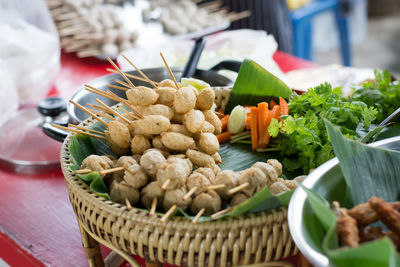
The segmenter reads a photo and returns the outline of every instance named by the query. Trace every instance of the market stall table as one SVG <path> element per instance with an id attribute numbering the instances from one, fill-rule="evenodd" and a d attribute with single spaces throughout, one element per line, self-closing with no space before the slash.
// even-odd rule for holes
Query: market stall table
<path id="1" fill-rule="evenodd" d="M 10 172 L 0 169 L 0 267 L 2 260 L 12 266 L 87 266 L 88 264 L 83 251 L 80 233 L 76 218 L 69 201 L 62 170 L 34 175 L 26 175 Z M 95 59 L 88 59 L 82 60 L 71 54 L 62 54 L 61 59 L 62 68 L 55 83 L 54 88 L 50 91 L 49 95 L 59 95 L 66 98 L 70 97 L 81 85 L 100 76 L 108 74 L 106 70 L 109 66 L 108 62 Z M 280 52 L 275 52 L 274 59 L 284 72 L 296 69 L 313 67 L 317 65 Z M 107 255 L 110 251 L 106 248 L 102 248 L 103 255 Z"/>

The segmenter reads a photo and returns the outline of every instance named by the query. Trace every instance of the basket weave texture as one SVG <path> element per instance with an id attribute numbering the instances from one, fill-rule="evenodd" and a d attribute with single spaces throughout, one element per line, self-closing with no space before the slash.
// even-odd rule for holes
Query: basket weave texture
<path id="1" fill-rule="evenodd" d="M 287 209 L 283 207 L 275 210 L 208 222 L 193 224 L 184 217 L 170 217 L 167 222 L 161 224 L 159 215 L 150 217 L 148 211 L 135 208 L 128 211 L 126 206 L 109 201 L 94 194 L 86 184 L 69 169 L 72 163 L 68 147 L 72 135 L 69 135 L 63 145 L 61 153 L 61 164 L 71 203 L 81 228 L 83 240 L 87 234 L 98 242 L 112 249 L 130 262 L 134 262 L 129 255 L 137 255 L 144 257 L 147 261 L 173 264 L 181 266 L 226 266 L 247 265 L 268 262 L 295 255 L 298 251 L 290 235 L 287 220 Z M 216 107 L 225 107 L 230 90 L 226 88 L 216 88 Z M 96 256 L 83 241 L 91 267 L 96 265 L 92 258 Z M 97 122 L 93 119 L 89 119 L 80 124 L 87 127 Z"/>

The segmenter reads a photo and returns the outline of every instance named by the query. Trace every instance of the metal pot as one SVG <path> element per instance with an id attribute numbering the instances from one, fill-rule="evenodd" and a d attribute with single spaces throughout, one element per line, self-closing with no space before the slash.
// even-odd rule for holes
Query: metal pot
<path id="1" fill-rule="evenodd" d="M 204 70 L 196 69 L 193 77 L 204 81 L 208 83 L 212 86 L 230 86 L 234 83 L 225 76 L 219 74 L 217 71 L 223 69 L 239 72 L 241 62 L 235 61 L 223 61 L 213 67 L 209 70 Z M 68 121 L 45 123 L 42 128 L 45 133 L 52 138 L 61 142 L 65 139 L 68 133 L 67 132 L 51 126 L 51 123 L 56 123 L 64 126 L 68 123 L 78 124 L 87 118 L 88 114 L 79 109 L 71 103 L 67 103 L 67 110 L 69 117 Z M 97 98 L 110 106 L 115 105 L 117 102 L 101 96 L 86 91 L 83 86 L 70 98 L 74 101 L 84 106 L 88 104 L 98 104 L 95 100 Z M 119 74 L 109 74 L 87 83 L 96 88 L 104 91 L 108 89 L 121 97 L 126 98 L 124 91 L 112 88 L 108 88 L 108 84 L 118 85 L 115 81 L 115 79 L 123 80 Z M 168 71 L 164 68 L 151 68 L 142 70 L 151 80 L 159 82 L 170 77 Z M 180 80 L 183 69 L 181 68 L 172 68 L 172 72 L 177 80 Z M 148 86 L 146 82 L 134 79 L 130 80 L 137 86 L 143 85 Z M 136 71 L 130 71 L 125 73 L 140 76 L 140 74 Z"/>
<path id="2" fill-rule="evenodd" d="M 305 218 L 312 212 L 310 205 L 306 201 L 307 197 L 306 192 L 299 187 L 293 194 L 290 201 L 288 211 L 288 221 L 290 232 L 295 243 L 304 256 L 309 260 L 312 265 L 324 267 L 332 266 L 327 257 L 318 248 L 311 237 L 312 236 L 318 235 L 319 232 L 315 229 L 315 226 L 307 226 Z M 340 192 L 347 190 L 345 181 L 339 165 L 338 159 L 334 158 L 315 169 L 311 174 L 309 174 L 302 184 L 306 187 L 314 190 L 329 202 L 335 201 L 343 202 Z M 385 139 L 371 144 L 371 146 L 400 151 L 400 137 L 392 137 L 394 138 Z"/>

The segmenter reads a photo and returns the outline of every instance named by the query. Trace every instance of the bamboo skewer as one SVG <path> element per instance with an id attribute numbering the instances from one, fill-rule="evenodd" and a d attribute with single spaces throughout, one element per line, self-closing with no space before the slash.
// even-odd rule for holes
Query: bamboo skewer
<path id="1" fill-rule="evenodd" d="M 124 104 L 131 109 L 132 112 L 136 114 L 135 115 L 139 118 L 143 118 L 143 115 L 139 112 L 133 107 L 131 105 L 127 100 L 120 97 L 115 94 L 114 93 L 107 89 L 106 92 L 117 99 L 116 101 L 118 101 Z"/>
<path id="2" fill-rule="evenodd" d="M 77 54 L 77 56 L 81 58 L 95 56 L 100 55 L 102 53 L 99 49 L 95 48 L 89 48 L 91 49 L 79 51 Z"/>
<path id="3" fill-rule="evenodd" d="M 155 214 L 157 203 L 157 197 L 153 199 L 151 207 L 149 214 L 149 216 L 154 216 Z"/>
<path id="4" fill-rule="evenodd" d="M 250 183 L 246 182 L 247 183 L 244 183 L 240 185 L 229 190 L 228 190 L 227 194 L 230 195 L 234 194 L 244 189 L 245 189 L 250 186 Z"/>
<path id="5" fill-rule="evenodd" d="M 171 70 L 164 57 L 162 53 L 160 51 L 160 55 L 172 79 L 176 87 L 176 89 L 179 89 L 179 86 Z"/>
<path id="6" fill-rule="evenodd" d="M 233 207 L 229 207 L 229 208 L 222 210 L 211 215 L 210 218 L 213 219 L 217 218 L 231 211 L 232 209 L 233 211 Z"/>
<path id="7" fill-rule="evenodd" d="M 102 135 L 106 135 L 102 132 L 98 131 L 87 128 L 86 128 L 82 126 L 71 124 L 69 122 L 68 127 L 72 127 L 82 130 L 92 132 L 96 134 Z"/>
<path id="8" fill-rule="evenodd" d="M 129 78 L 132 78 L 138 80 L 146 82 L 150 84 L 151 84 L 150 81 L 142 77 L 127 73 L 124 74 Z M 113 73 L 117 73 L 118 75 L 118 71 L 115 70 L 110 68 L 107 68 L 106 70 Z M 158 86 L 161 83 L 157 82 L 154 81 L 152 82 Z"/>
<path id="9" fill-rule="evenodd" d="M 141 70 L 134 65 L 132 61 L 127 58 L 122 52 L 121 55 L 132 67 L 134 67 L 143 77 L 144 78 L 155 88 L 157 88 L 156 84 L 150 79 L 149 80 L 148 76 L 144 74 Z"/>
<path id="10" fill-rule="evenodd" d="M 123 86 L 127 87 L 127 91 L 130 87 L 128 86 L 130 85 L 120 80 L 116 79 L 114 81 L 119 84 Z"/>
<path id="11" fill-rule="evenodd" d="M 231 22 L 238 20 L 243 19 L 247 17 L 251 16 L 251 12 L 248 10 L 237 13 L 233 13 L 235 12 L 230 13 L 223 17 L 225 19 L 229 20 Z"/>
<path id="12" fill-rule="evenodd" d="M 125 198 L 125 203 L 128 211 L 129 211 L 133 209 L 131 204 L 128 198 Z"/>
<path id="13" fill-rule="evenodd" d="M 106 113 L 101 111 L 91 110 L 92 112 L 98 116 L 103 117 L 110 120 L 115 120 L 115 118 L 110 115 Z"/>
<path id="14" fill-rule="evenodd" d="M 207 187 L 206 190 L 213 190 L 225 188 L 227 186 L 224 184 L 219 184 L 215 185 L 212 185 Z"/>
<path id="15" fill-rule="evenodd" d="M 103 170 L 98 173 L 101 175 L 103 175 L 111 173 L 125 170 L 124 167 L 115 167 L 117 168 L 106 169 L 108 170 Z"/>
<path id="16" fill-rule="evenodd" d="M 107 58 L 107 59 L 119 73 L 130 86 L 130 88 L 135 88 L 135 86 L 133 84 L 125 74 L 125 73 L 121 71 L 115 63 L 108 57 Z"/>
<path id="17" fill-rule="evenodd" d="M 106 113 L 108 112 L 104 107 L 94 104 L 92 104 L 88 103 L 87 106 L 93 108 L 91 109 L 96 109 Z"/>
<path id="18" fill-rule="evenodd" d="M 99 139 L 105 140 L 107 139 L 103 136 L 96 135 L 91 133 L 76 129 L 73 129 L 59 125 L 55 124 L 52 124 L 50 125 L 59 129 L 71 132 L 73 132 L 86 135 Z"/>
<path id="19" fill-rule="evenodd" d="M 212 9 L 216 7 L 220 7 L 223 4 L 222 1 L 218 0 L 215 1 L 207 2 L 203 4 L 198 4 L 197 6 L 200 8 L 206 9 L 210 9 L 210 8 Z"/>
<path id="20" fill-rule="evenodd" d="M 197 222 L 201 216 L 202 216 L 205 211 L 205 208 L 203 208 L 196 214 L 197 215 L 193 218 L 192 223 L 197 223 Z"/>
<path id="21" fill-rule="evenodd" d="M 72 100 L 70 100 L 70 104 L 71 103 L 76 106 L 90 115 L 94 118 L 96 119 L 103 124 L 103 125 L 108 126 L 108 123 L 107 123 L 102 119 L 97 116 L 97 115 L 87 108 L 86 108 L 83 106 Z"/>
<path id="22" fill-rule="evenodd" d="M 90 169 L 80 169 L 82 170 L 77 170 L 72 173 L 76 174 L 86 174 L 92 172 L 92 170 Z"/>
<path id="23" fill-rule="evenodd" d="M 103 91 L 99 89 L 93 87 L 89 85 L 86 84 L 84 85 L 86 90 L 88 91 L 99 95 L 110 99 L 114 101 L 117 101 L 118 103 L 118 99 L 117 98 L 110 95 L 105 91 Z"/>
<path id="24" fill-rule="evenodd" d="M 130 90 L 127 88 L 111 84 L 107 84 L 108 87 L 117 89 L 125 91 Z"/>
<path id="25" fill-rule="evenodd" d="M 197 187 L 196 185 L 195 187 L 191 188 L 190 191 L 185 194 L 185 195 L 181 198 L 186 201 L 187 200 L 196 192 L 198 188 Z"/>
<path id="26" fill-rule="evenodd" d="M 161 188 L 162 190 L 166 190 L 166 188 L 169 184 L 171 180 L 169 179 L 168 179 L 162 184 Z"/>
<path id="27" fill-rule="evenodd" d="M 96 102 L 97 102 L 101 105 L 111 113 L 116 116 L 117 116 L 123 120 L 125 122 L 129 124 L 130 124 L 133 122 L 129 120 L 116 111 L 111 108 L 104 103 L 100 100 L 96 98 Z"/>
<path id="28" fill-rule="evenodd" d="M 160 222 L 164 223 L 167 219 L 168 221 L 169 215 L 170 217 L 172 213 L 176 210 L 177 206 L 178 205 L 173 205 L 162 217 L 160 220 Z"/>

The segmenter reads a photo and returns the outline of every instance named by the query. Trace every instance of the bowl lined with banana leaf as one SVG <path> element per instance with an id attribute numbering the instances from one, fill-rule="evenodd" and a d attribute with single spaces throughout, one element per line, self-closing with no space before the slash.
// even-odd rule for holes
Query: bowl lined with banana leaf
<path id="1" fill-rule="evenodd" d="M 301 252 L 314 266 L 398 266 L 399 260 L 396 248 L 397 243 L 389 240 L 388 235 L 381 235 L 375 240 L 363 240 L 363 234 L 366 229 L 376 229 L 383 233 L 389 233 L 393 229 L 379 222 L 377 218 L 370 220 L 374 224 L 367 226 L 362 224 L 351 212 L 356 207 L 370 207 L 371 199 L 380 198 L 387 201 L 398 201 L 400 192 L 399 174 L 400 150 L 400 136 L 389 138 L 366 145 L 358 141 L 346 139 L 335 126 L 325 121 L 332 143 L 336 158 L 330 160 L 314 170 L 303 182 L 301 188 L 297 189 L 292 196 L 289 206 L 288 215 L 289 228 L 293 239 Z M 351 215 L 346 227 L 353 222 L 356 226 L 355 245 L 343 244 L 343 236 L 340 232 L 340 215 L 335 212 L 335 203 L 339 203 L 343 211 Z M 351 229 L 346 229 L 345 238 L 351 237 Z"/>

